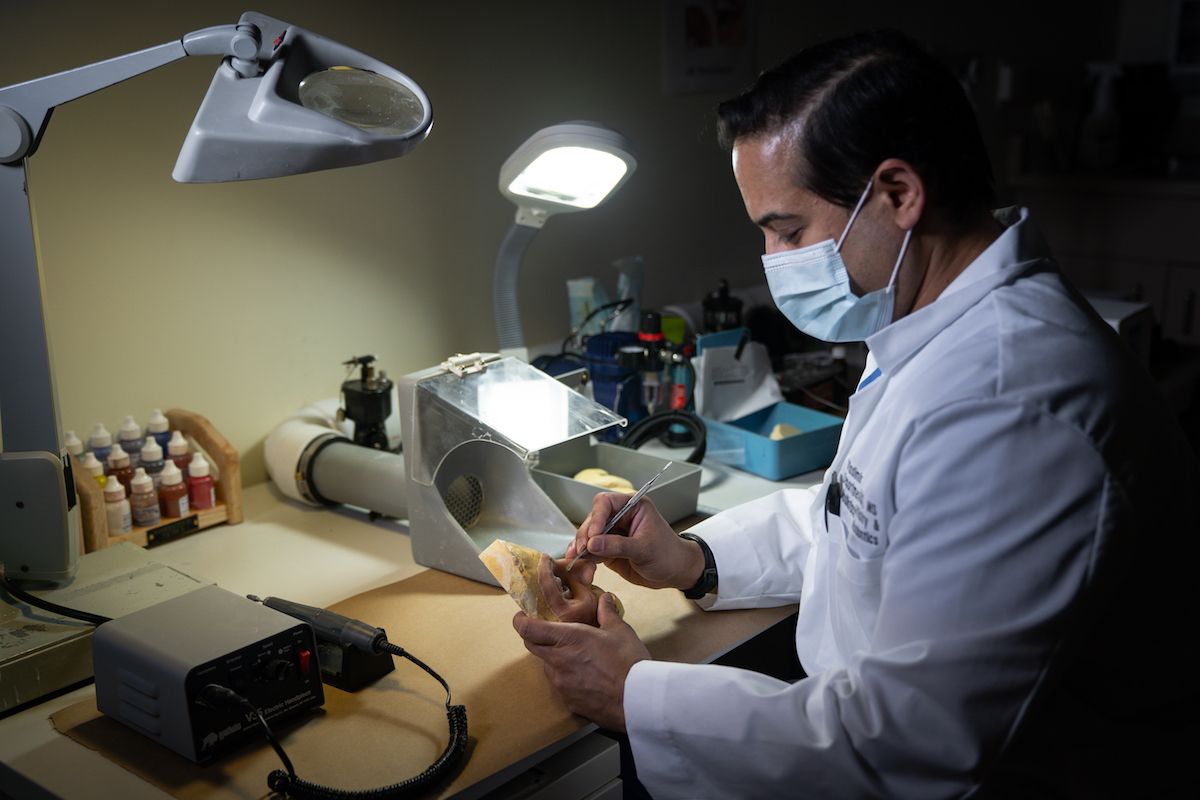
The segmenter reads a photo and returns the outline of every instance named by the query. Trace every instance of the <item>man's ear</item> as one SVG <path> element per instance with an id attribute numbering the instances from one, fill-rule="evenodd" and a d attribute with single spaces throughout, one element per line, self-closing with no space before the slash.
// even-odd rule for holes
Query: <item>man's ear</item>
<path id="1" fill-rule="evenodd" d="M 875 187 L 886 197 L 894 224 L 903 231 L 912 230 L 921 218 L 926 200 L 926 188 L 923 180 L 916 170 L 909 162 L 895 158 L 889 158 L 880 163 L 875 172 Z"/>

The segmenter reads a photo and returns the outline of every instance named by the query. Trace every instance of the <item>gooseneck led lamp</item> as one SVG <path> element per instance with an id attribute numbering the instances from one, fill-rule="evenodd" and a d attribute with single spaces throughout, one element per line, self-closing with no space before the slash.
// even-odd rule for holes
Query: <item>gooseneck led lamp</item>
<path id="1" fill-rule="evenodd" d="M 282 21 L 249 11 L 237 23 L 199 30 L 159 46 L 0 89 L 0 543 L 0 560 L 10 578 L 66 583 L 74 575 L 80 543 L 79 520 L 69 458 L 64 449 L 43 305 L 36 236 L 28 193 L 27 159 L 36 152 L 54 107 L 191 55 L 223 57 L 181 150 L 173 175 L 178 182 L 217 182 L 281 176 L 400 157 L 425 138 L 433 121 L 426 93 L 406 75 L 355 50 Z"/>
<path id="2" fill-rule="evenodd" d="M 500 192 L 518 206 L 515 220 L 504 238 L 496 259 L 493 293 L 494 314 L 501 353 L 526 357 L 519 312 L 517 290 L 521 261 L 530 242 L 551 215 L 593 209 L 611 196 L 633 173 L 637 165 L 630 143 L 618 132 L 592 122 L 571 122 L 542 129 L 522 144 L 502 165 L 499 177 Z"/>

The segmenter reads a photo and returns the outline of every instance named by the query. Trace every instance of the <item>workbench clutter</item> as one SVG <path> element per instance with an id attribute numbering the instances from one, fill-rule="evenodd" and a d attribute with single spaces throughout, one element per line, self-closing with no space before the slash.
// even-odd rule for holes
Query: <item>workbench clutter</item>
<path id="1" fill-rule="evenodd" d="M 698 337 L 695 363 L 697 374 L 697 406 L 707 428 L 706 457 L 775 481 L 829 466 L 835 454 L 843 422 L 840 417 L 785 401 L 765 348 L 761 344 L 751 341 L 748 328 L 738 327 Z"/>
<path id="2" fill-rule="evenodd" d="M 133 416 L 126 416 L 118 427 L 115 439 L 103 423 L 97 423 L 84 443 L 72 429 L 66 432 L 63 444 L 71 455 L 74 484 L 81 508 L 83 552 L 90 552 L 125 541 L 148 548 L 221 523 L 239 524 L 243 517 L 239 454 L 204 416 L 182 409 L 170 409 L 165 414 L 154 408 L 144 429 Z"/>

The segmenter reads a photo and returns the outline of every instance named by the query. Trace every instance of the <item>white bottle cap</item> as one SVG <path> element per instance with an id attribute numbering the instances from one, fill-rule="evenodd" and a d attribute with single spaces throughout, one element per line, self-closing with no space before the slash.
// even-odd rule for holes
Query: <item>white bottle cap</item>
<path id="1" fill-rule="evenodd" d="M 156 440 L 152 436 L 147 438 L 145 443 L 140 452 L 142 461 L 145 462 L 155 462 L 163 459 L 163 453 L 161 447 Z"/>
<path id="2" fill-rule="evenodd" d="M 130 464 L 130 458 L 119 443 L 113 445 L 110 453 L 108 457 L 108 465 L 115 468 L 120 467 L 128 467 Z"/>
<path id="3" fill-rule="evenodd" d="M 188 472 L 191 477 L 201 477 L 209 475 L 210 469 L 209 465 L 203 454 L 196 452 L 188 466 Z"/>
<path id="4" fill-rule="evenodd" d="M 105 447 L 112 445 L 112 437 L 110 432 L 105 428 L 103 423 L 97 423 L 89 437 L 89 443 L 92 448 Z"/>
<path id="5" fill-rule="evenodd" d="M 172 436 L 168 443 L 168 453 L 172 456 L 187 454 L 189 448 L 188 444 L 181 431 L 175 430 L 172 434 Z"/>
<path id="6" fill-rule="evenodd" d="M 146 473 L 143 467 L 136 468 L 134 476 L 131 481 L 131 489 L 134 493 L 145 492 L 153 492 L 153 482 L 150 476 Z"/>
<path id="7" fill-rule="evenodd" d="M 154 408 L 147 422 L 146 430 L 151 433 L 159 433 L 167 431 L 169 427 L 169 422 L 160 409 Z"/>
<path id="8" fill-rule="evenodd" d="M 142 437 L 142 430 L 132 415 L 126 415 L 122 423 L 119 428 L 118 437 L 123 440 L 130 440 L 137 439 Z"/>
<path id="9" fill-rule="evenodd" d="M 167 460 L 163 470 L 160 474 L 160 481 L 163 486 L 178 484 L 182 482 L 182 473 L 172 460 Z"/>
<path id="10" fill-rule="evenodd" d="M 103 475 L 104 465 L 98 460 L 93 452 L 89 451 L 84 456 L 81 463 L 81 467 L 89 472 L 93 476 Z"/>
<path id="11" fill-rule="evenodd" d="M 118 480 L 110 478 L 106 483 L 104 489 L 105 502 L 116 502 L 125 498 L 125 489 L 122 483 Z"/>
<path id="12" fill-rule="evenodd" d="M 78 456 L 82 456 L 83 450 L 83 444 L 76 434 L 74 430 L 67 430 L 64 436 L 64 445 L 67 450 L 74 455 Z"/>

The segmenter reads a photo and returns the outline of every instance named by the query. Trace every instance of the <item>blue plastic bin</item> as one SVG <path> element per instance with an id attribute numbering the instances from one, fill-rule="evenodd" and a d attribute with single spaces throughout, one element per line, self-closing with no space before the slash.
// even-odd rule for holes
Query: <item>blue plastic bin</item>
<path id="1" fill-rule="evenodd" d="M 780 402 L 749 415 L 726 423 L 704 418 L 707 429 L 707 448 L 706 457 L 773 480 L 780 480 L 828 466 L 835 455 L 843 422 L 842 418 L 786 402 Z M 778 441 L 770 440 L 769 435 L 774 425 L 785 423 L 799 429 L 801 433 Z"/>

